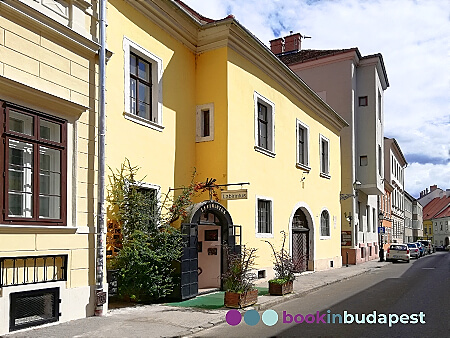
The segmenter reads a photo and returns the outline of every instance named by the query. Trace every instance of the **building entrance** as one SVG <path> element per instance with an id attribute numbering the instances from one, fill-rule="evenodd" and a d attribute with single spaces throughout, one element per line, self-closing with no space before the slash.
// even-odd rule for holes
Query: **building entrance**
<path id="1" fill-rule="evenodd" d="M 296 273 L 297 272 L 303 272 L 308 269 L 309 251 L 309 231 L 307 219 L 305 214 L 301 209 L 297 209 L 292 220 L 292 257 Z"/>

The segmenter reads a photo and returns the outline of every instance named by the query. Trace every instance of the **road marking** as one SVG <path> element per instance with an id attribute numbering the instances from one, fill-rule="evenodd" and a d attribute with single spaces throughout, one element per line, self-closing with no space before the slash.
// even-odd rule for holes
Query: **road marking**
<path id="1" fill-rule="evenodd" d="M 428 267 L 424 268 L 421 268 L 427 270 L 432 270 L 436 268 L 433 267 Z"/>

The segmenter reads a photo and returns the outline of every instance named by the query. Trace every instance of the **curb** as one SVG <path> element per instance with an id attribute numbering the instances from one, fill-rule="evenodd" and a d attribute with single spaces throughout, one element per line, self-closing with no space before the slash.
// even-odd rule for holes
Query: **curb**
<path id="1" fill-rule="evenodd" d="M 372 267 L 340 279 L 334 280 L 317 286 L 307 290 L 302 291 L 297 293 L 295 292 L 288 295 L 282 296 L 275 296 L 280 298 L 267 301 L 262 304 L 256 304 L 252 306 L 245 309 L 240 309 L 241 313 L 246 311 L 250 309 L 254 309 L 258 311 L 265 310 L 272 306 L 280 304 L 293 299 L 299 298 L 307 294 L 318 290 L 326 286 L 334 284 L 350 279 L 354 277 L 359 276 L 372 271 L 379 268 L 386 266 L 387 264 L 382 265 L 384 266 L 378 267 Z M 180 338 L 187 338 L 199 332 L 210 328 L 226 322 L 226 318 L 214 321 L 202 326 L 196 327 L 188 330 L 175 337 Z"/>

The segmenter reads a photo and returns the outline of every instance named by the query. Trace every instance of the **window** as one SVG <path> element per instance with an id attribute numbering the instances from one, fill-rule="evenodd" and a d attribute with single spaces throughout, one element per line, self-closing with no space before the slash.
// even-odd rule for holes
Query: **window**
<path id="1" fill-rule="evenodd" d="M 376 209 L 374 208 L 372 208 L 372 212 L 373 226 L 373 231 L 375 234 L 377 227 L 377 218 Z"/>
<path id="2" fill-rule="evenodd" d="M 368 157 L 366 156 L 360 156 L 360 166 L 367 166 L 368 164 Z"/>
<path id="3" fill-rule="evenodd" d="M 272 157 L 275 157 L 274 148 L 274 104 L 259 94 L 255 92 L 254 96 L 255 112 L 255 150 L 265 154 Z"/>
<path id="4" fill-rule="evenodd" d="M 153 121 L 153 116 L 151 101 L 151 92 L 152 88 L 151 75 L 151 65 L 142 58 L 130 52 L 130 112 L 135 115 L 137 115 L 148 120 Z"/>
<path id="5" fill-rule="evenodd" d="M 368 97 L 366 96 L 362 96 L 360 97 L 359 98 L 359 106 L 367 106 L 368 104 Z"/>
<path id="6" fill-rule="evenodd" d="M 329 140 L 322 135 L 320 135 L 320 170 L 321 176 L 328 177 L 329 177 Z"/>
<path id="7" fill-rule="evenodd" d="M 382 150 L 380 145 L 378 145 L 378 167 L 379 175 L 382 176 L 383 176 L 382 173 Z"/>
<path id="8" fill-rule="evenodd" d="M 125 72 L 125 102 L 124 117 L 132 121 L 151 128 L 161 131 L 165 128 L 162 125 L 162 60 L 145 49 L 125 37 L 123 41 Z"/>
<path id="9" fill-rule="evenodd" d="M 210 141 L 214 140 L 214 104 L 212 103 L 197 106 L 196 111 L 196 142 Z"/>
<path id="10" fill-rule="evenodd" d="M 380 92 L 378 90 L 378 117 L 381 123 L 382 117 L 382 97 Z"/>
<path id="11" fill-rule="evenodd" d="M 273 234 L 272 229 L 272 200 L 265 198 L 257 198 L 257 220 L 256 229 L 257 237 L 272 237 Z"/>
<path id="12" fill-rule="evenodd" d="M 329 237 L 330 235 L 330 219 L 329 214 L 327 210 L 323 210 L 321 214 L 321 236 L 324 237 Z"/>
<path id="13" fill-rule="evenodd" d="M 297 129 L 296 127 L 297 133 L 297 165 L 298 165 L 307 169 L 309 169 L 309 153 L 308 149 L 309 139 L 309 128 L 304 124 L 298 120 L 297 121 Z"/>
<path id="14" fill-rule="evenodd" d="M 68 121 L 9 103 L 2 103 L 2 117 L 7 118 L 3 123 L 3 145 L 4 149 L 3 206 L 4 210 L 2 222 L 22 224 L 38 223 L 42 225 L 65 224 L 66 208 L 66 125 Z"/>
<path id="15" fill-rule="evenodd" d="M 366 205 L 366 212 L 367 228 L 367 232 L 370 232 L 371 231 L 371 227 L 370 220 L 371 222 L 370 213 L 370 206 Z"/>

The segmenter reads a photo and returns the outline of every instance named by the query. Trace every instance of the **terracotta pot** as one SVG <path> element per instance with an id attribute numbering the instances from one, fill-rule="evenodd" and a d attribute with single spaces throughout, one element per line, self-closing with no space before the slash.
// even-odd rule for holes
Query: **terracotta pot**
<path id="1" fill-rule="evenodd" d="M 258 291 L 257 289 L 242 293 L 238 293 L 226 291 L 225 293 L 224 300 L 225 307 L 234 308 L 241 308 L 249 306 L 255 304 L 257 301 Z"/>
<path id="2" fill-rule="evenodd" d="M 275 283 L 269 281 L 269 291 L 270 295 L 276 295 L 280 296 L 293 292 L 293 281 L 289 281 L 283 284 Z"/>

